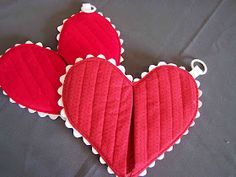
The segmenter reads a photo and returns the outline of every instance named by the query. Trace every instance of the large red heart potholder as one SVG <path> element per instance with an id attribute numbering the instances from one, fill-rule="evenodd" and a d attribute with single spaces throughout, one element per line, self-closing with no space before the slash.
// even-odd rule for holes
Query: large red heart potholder
<path id="1" fill-rule="evenodd" d="M 99 153 L 101 157 L 101 162 L 108 164 L 110 172 L 114 171 L 115 174 L 120 177 L 135 177 L 141 174 L 148 166 L 152 166 L 157 158 L 162 158 L 165 151 L 171 150 L 173 145 L 179 141 L 181 137 L 185 134 L 197 115 L 198 105 L 198 89 L 194 78 L 186 71 L 175 66 L 165 65 L 157 67 L 151 66 L 149 73 L 145 73 L 143 78 L 137 82 L 132 82 L 124 75 L 125 70 L 123 66 L 115 66 L 110 62 L 100 58 L 93 57 L 77 63 L 69 69 L 65 77 L 62 77 L 64 81 L 62 94 L 62 104 L 64 107 L 61 114 L 67 117 L 66 126 L 74 129 L 73 133 L 77 137 L 83 136 L 83 139 L 86 144 L 91 144 L 94 153 Z"/>
<path id="2" fill-rule="evenodd" d="M 47 48 L 43 48 L 41 43 L 33 44 L 29 41 L 27 41 L 26 44 L 18 45 L 8 50 L 0 59 L 0 85 L 2 88 L 4 94 L 9 96 L 12 103 L 17 103 L 22 108 L 28 107 L 31 113 L 37 111 L 40 116 L 43 117 L 49 115 L 51 119 L 56 119 L 60 113 L 61 108 L 58 106 L 57 102 L 60 96 L 57 92 L 58 87 L 62 84 L 59 81 L 60 76 L 65 72 L 66 65 L 62 58 L 55 52 Z"/>
<path id="3" fill-rule="evenodd" d="M 122 47 L 123 40 L 119 38 L 120 32 L 116 28 L 111 22 L 109 18 L 105 18 L 102 13 L 97 13 L 95 7 L 90 4 L 84 3 L 79 13 L 73 15 L 69 18 L 64 20 L 62 25 L 58 27 L 58 31 L 61 32 L 57 35 L 58 45 L 58 52 L 65 60 L 69 64 L 74 64 L 76 58 L 85 58 L 89 54 L 95 55 L 102 54 L 107 58 L 114 58 L 118 66 L 123 59 L 120 55 L 125 51 Z"/>

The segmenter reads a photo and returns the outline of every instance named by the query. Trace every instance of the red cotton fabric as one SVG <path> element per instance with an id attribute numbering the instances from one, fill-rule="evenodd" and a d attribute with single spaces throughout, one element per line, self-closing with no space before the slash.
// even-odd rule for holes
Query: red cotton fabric
<path id="1" fill-rule="evenodd" d="M 116 61 L 117 65 L 120 63 L 121 45 L 119 37 L 116 31 L 112 26 L 112 25 L 107 19 L 96 12 L 90 13 L 81 12 L 74 15 L 67 20 L 63 25 L 59 40 L 58 47 L 58 51 L 61 56 L 65 59 L 68 64 L 74 64 L 76 58 L 80 57 L 81 58 L 85 58 L 89 54 L 96 56 L 102 53 L 107 59 L 114 58 Z"/>
<path id="2" fill-rule="evenodd" d="M 77 63 L 69 70 L 64 81 L 62 98 L 66 115 L 73 127 L 85 137 L 98 152 L 112 170 L 120 177 L 136 177 L 154 161 L 159 156 L 174 144 L 183 134 L 188 129 L 195 117 L 198 107 L 198 91 L 194 78 L 187 72 L 177 67 L 168 65 L 155 68 L 142 79 L 140 81 L 132 83 L 126 77 L 116 66 L 105 60 L 94 57 L 94 58 L 84 60 Z"/>
<path id="3" fill-rule="evenodd" d="M 32 44 L 22 44 L 22 45 L 12 48 L 7 52 L 0 58 L 0 85 L 10 98 L 11 98 L 18 104 L 20 104 L 34 110 L 45 113 L 60 115 L 60 109 L 62 109 L 58 106 L 57 102 L 60 97 L 57 91 L 60 85 L 59 77 L 65 72 L 66 65 L 60 56 L 56 53 L 52 51 L 36 45 Z"/>

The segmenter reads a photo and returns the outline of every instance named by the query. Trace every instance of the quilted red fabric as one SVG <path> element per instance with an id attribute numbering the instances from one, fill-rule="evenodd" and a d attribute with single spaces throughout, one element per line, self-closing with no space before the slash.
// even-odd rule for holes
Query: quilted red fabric
<path id="1" fill-rule="evenodd" d="M 105 60 L 97 58 L 93 58 L 84 60 L 74 65 L 67 74 L 64 82 L 62 98 L 66 115 L 73 127 L 83 135 L 99 153 L 113 171 L 120 177 L 136 177 L 164 152 L 176 142 L 190 126 L 196 114 L 198 106 L 198 90 L 195 81 L 189 73 L 177 67 L 168 65 L 155 68 L 142 79 L 134 83 L 130 82 L 120 70 L 109 62 Z"/>
<path id="2" fill-rule="evenodd" d="M 60 96 L 58 95 L 57 90 L 60 85 L 59 79 L 61 75 L 65 72 L 66 65 L 62 59 L 57 53 L 34 44 L 23 44 L 13 48 L 4 54 L 0 60 L 0 85 L 10 98 L 12 98 L 16 103 L 37 111 L 50 114 L 60 114 L 60 108 L 57 103 Z"/>
<path id="3" fill-rule="evenodd" d="M 76 58 L 80 57 L 85 58 L 89 54 L 96 56 L 102 53 L 107 59 L 114 58 L 117 64 L 120 64 L 121 45 L 119 37 L 116 31 L 108 20 L 96 12 L 90 13 L 80 12 L 69 18 L 63 25 L 59 40 L 58 47 L 58 51 L 61 56 L 65 59 L 68 64 L 74 64 Z"/>

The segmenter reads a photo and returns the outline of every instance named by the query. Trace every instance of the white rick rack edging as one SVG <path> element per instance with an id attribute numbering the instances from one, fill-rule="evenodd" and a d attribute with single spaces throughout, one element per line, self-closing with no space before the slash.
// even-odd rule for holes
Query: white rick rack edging
<path id="1" fill-rule="evenodd" d="M 4 88 L 1 88 L 1 85 L 0 88 L 2 89 L 3 96 L 4 95 L 5 95 L 9 97 L 9 101 L 14 104 L 17 104 L 20 108 L 25 109 L 26 109 L 30 112 L 28 113 L 37 113 L 40 117 L 44 117 L 49 116 L 49 118 L 53 120 L 57 119 L 60 115 L 46 113 L 44 112 L 40 112 L 29 108 L 24 105 L 18 103 L 7 94 L 3 89 Z M 35 43 L 32 42 L 28 40 L 29 41 L 24 42 L 26 43 L 20 44 L 16 44 L 12 47 L 7 49 L 3 55 L 7 53 L 8 52 L 13 48 L 24 44 L 34 44 L 40 47 L 44 48 L 43 44 L 41 42 Z M 49 47 L 45 47 L 45 49 L 51 50 L 51 48 Z M 2 56 L 2 55 L 0 55 L 0 59 Z"/>
<path id="2" fill-rule="evenodd" d="M 200 86 L 200 82 L 196 79 L 199 75 L 203 75 L 206 74 L 207 70 L 207 65 L 206 67 L 205 63 L 198 59 L 196 59 L 191 62 L 192 71 L 188 72 L 194 77 L 196 84 L 198 88 L 198 110 L 195 119 L 198 119 L 200 116 L 199 108 L 202 106 L 202 102 L 200 100 L 201 95 L 202 97 L 202 92 L 199 88 Z M 89 146 L 91 145 L 86 138 L 83 137 L 71 124 L 67 118 L 64 108 L 63 102 L 62 100 L 62 94 L 63 86 L 65 78 L 66 75 L 72 66 L 73 65 L 68 65 L 66 68 L 66 73 L 62 76 L 60 77 L 60 81 L 62 85 L 58 90 L 58 92 L 61 96 L 61 97 L 58 102 L 59 106 L 63 107 L 61 111 L 61 117 L 65 122 L 65 126 L 73 130 L 73 135 L 77 138 L 82 138 L 83 142 L 87 145 Z M 106 61 L 108 61 L 114 65 L 115 66 L 132 82 L 136 82 L 140 80 L 139 78 L 135 78 L 135 79 L 130 75 L 126 75 L 125 72 L 125 67 L 121 65 L 117 66 L 116 65 L 116 63 L 114 59 L 110 59 Z M 167 65 L 169 65 L 177 67 L 177 65 L 172 63 L 167 64 L 167 63 L 163 61 L 159 61 L 158 65 L 150 65 L 148 69 L 148 72 L 144 72 L 141 74 L 141 78 L 145 77 L 146 75 L 154 69 L 160 66 Z M 174 144 L 180 144 L 182 138 L 189 133 L 189 129 L 195 125 L 195 121 L 194 119 L 190 126 L 183 134 Z M 157 158 L 158 161 L 164 159 L 166 151 L 167 152 L 173 151 L 174 145 L 170 146 L 165 152 L 158 157 Z M 203 65 L 204 69 L 205 70 L 201 70 L 198 66 L 193 65 L 197 62 Z M 102 157 L 98 157 L 101 164 L 105 165 L 106 163 Z M 146 168 L 144 171 L 139 174 L 139 176 L 144 176 L 148 173 Z M 112 170 L 108 165 L 107 170 L 109 174 L 114 174 L 113 170 Z M 92 153 L 96 154 L 94 155 L 99 155 L 95 148 L 91 147 Z M 153 161 L 149 166 L 148 168 L 152 168 L 155 166 L 156 162 L 157 161 Z M 101 54 L 97 56 L 98 58 L 105 59 L 104 55 Z M 88 55 L 87 55 L 86 59 L 93 58 L 94 56 L 90 54 Z M 75 62 L 76 63 L 84 59 L 80 58 L 77 58 Z M 178 68 L 185 70 L 186 70 L 185 67 L 181 66 Z"/>
<path id="3" fill-rule="evenodd" d="M 124 48 L 122 47 L 124 42 L 124 40 L 120 38 L 121 33 L 119 32 L 121 31 L 117 30 L 116 26 L 113 24 L 112 23 L 110 18 L 104 16 L 103 13 L 99 12 L 98 13 L 98 14 L 105 18 L 111 25 L 115 31 L 116 31 L 120 41 L 121 46 L 120 57 L 120 63 L 124 61 L 124 57 L 123 59 L 122 55 L 124 52 Z M 96 7 L 92 5 L 89 3 L 83 3 L 81 9 L 82 10 L 78 13 L 84 12 L 85 13 L 91 13 L 96 12 Z M 76 15 L 77 14 L 74 14 L 70 16 L 70 17 L 63 20 L 63 24 L 57 27 L 58 32 L 59 32 L 56 37 L 56 38 L 58 42 L 57 48 L 58 48 L 60 37 L 61 32 L 63 29 L 63 27 L 66 21 Z"/>

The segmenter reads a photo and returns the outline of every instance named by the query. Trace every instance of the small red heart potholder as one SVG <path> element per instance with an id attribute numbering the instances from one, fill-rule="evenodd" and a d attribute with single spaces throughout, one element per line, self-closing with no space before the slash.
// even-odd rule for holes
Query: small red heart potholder
<path id="1" fill-rule="evenodd" d="M 59 41 L 58 48 L 58 52 L 43 48 L 41 42 L 36 45 L 29 41 L 21 45 L 18 44 L 14 47 L 10 49 L 1 57 L 0 66 L 0 85 L 3 89 L 3 93 L 9 96 L 11 102 L 16 103 L 22 108 L 27 107 L 30 113 L 37 111 L 40 117 L 44 117 L 48 115 L 53 119 L 57 118 L 60 112 L 60 108 L 57 103 L 59 96 L 57 92 L 57 89 L 60 84 L 59 78 L 65 71 L 66 64 L 70 63 L 74 64 L 75 60 L 80 60 L 89 54 L 94 54 L 101 53 L 110 58 L 114 58 L 118 65 L 122 60 L 121 53 L 123 52 L 123 48 L 121 47 L 123 40 L 119 38 L 120 34 L 111 23 L 109 18 L 105 18 L 101 13 L 95 13 L 96 8 L 89 4 L 83 4 L 80 12 L 63 21 L 64 24 L 58 27 L 59 34 L 57 38 Z"/>
<path id="2" fill-rule="evenodd" d="M 175 66 L 167 65 L 156 67 L 150 67 L 150 71 L 139 81 L 135 82 L 131 82 L 124 74 L 125 70 L 123 66 L 115 66 L 110 62 L 100 58 L 93 57 L 79 62 L 70 68 L 65 77 L 63 76 L 64 83 L 62 88 L 62 104 L 64 107 L 62 111 L 62 115 L 67 117 L 66 123 L 67 127 L 73 128 L 75 137 L 83 136 L 83 139 L 86 144 L 91 144 L 93 148 L 93 152 L 100 154 L 102 161 L 107 163 L 110 171 L 114 171 L 115 174 L 120 177 L 136 177 L 141 173 L 158 158 L 162 158 L 164 152 L 171 148 L 184 134 L 189 128 L 197 114 L 198 106 L 198 89 L 194 78 L 186 71 Z"/>
<path id="3" fill-rule="evenodd" d="M 114 58 L 118 66 L 123 59 L 120 55 L 125 51 L 122 47 L 123 40 L 119 38 L 120 36 L 120 31 L 116 30 L 116 27 L 111 22 L 110 18 L 104 17 L 102 13 L 97 13 L 95 7 L 90 4 L 84 3 L 79 13 L 73 15 L 69 18 L 64 20 L 62 25 L 58 27 L 58 31 L 61 32 L 57 35 L 58 45 L 58 52 L 65 60 L 69 64 L 74 64 L 76 58 L 85 58 L 89 54 L 96 56 L 101 53 L 107 58 Z"/>
<path id="4" fill-rule="evenodd" d="M 33 112 L 37 111 L 40 116 L 43 117 L 49 115 L 51 119 L 56 119 L 60 113 L 61 108 L 57 103 L 60 96 L 57 92 L 58 87 L 62 84 L 59 81 L 60 76 L 65 72 L 66 65 L 62 58 L 55 52 L 47 48 L 43 48 L 41 43 L 33 44 L 29 41 L 26 41 L 27 44 L 17 45 L 6 52 L 0 59 L 0 85 L 3 89 L 3 93 L 9 96 L 12 103 L 17 103 L 22 108 L 29 108 L 29 112 L 33 113 Z"/>

